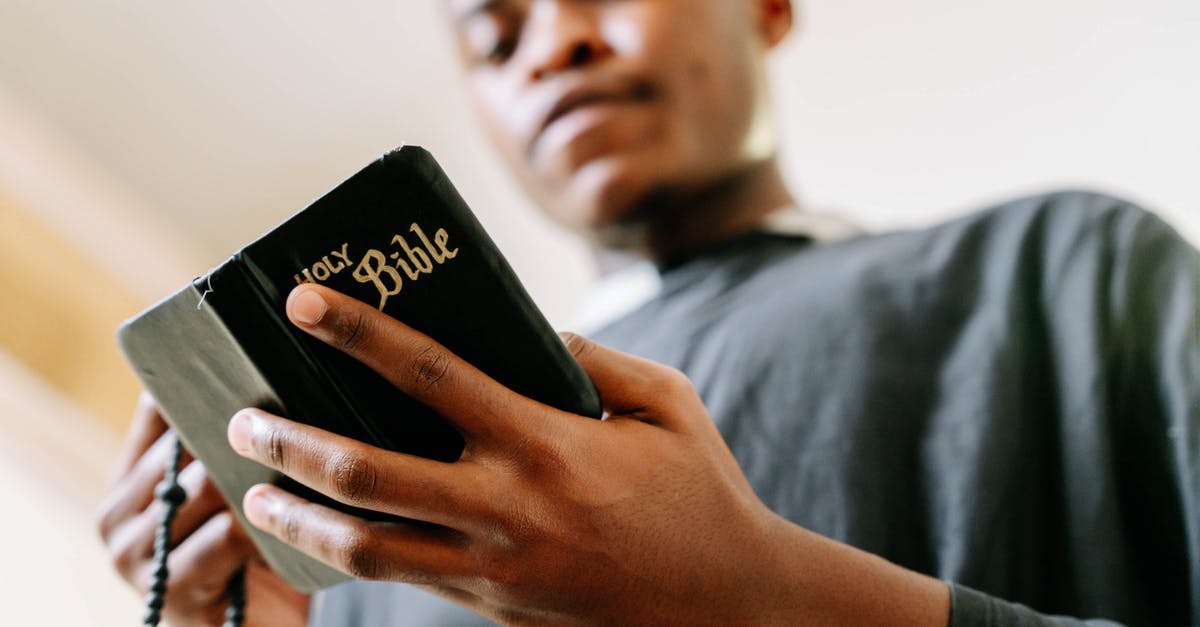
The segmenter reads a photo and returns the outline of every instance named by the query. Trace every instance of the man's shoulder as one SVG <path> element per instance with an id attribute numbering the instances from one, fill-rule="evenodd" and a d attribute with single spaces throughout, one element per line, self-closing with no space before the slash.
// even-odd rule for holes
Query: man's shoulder
<path id="1" fill-rule="evenodd" d="M 1136 202 L 1111 194 L 1087 189 L 1064 189 L 1012 197 L 974 207 L 954 218 L 927 226 L 867 233 L 833 242 L 821 243 L 807 249 L 795 248 L 791 254 L 764 268 L 768 273 L 797 273 L 808 270 L 814 265 L 826 268 L 842 278 L 875 277 L 890 282 L 901 281 L 906 277 L 918 279 L 1038 258 L 1081 246 L 1118 247 L 1129 244 L 1129 233 L 1151 222 L 1162 222 Z"/>
<path id="2" fill-rule="evenodd" d="M 1097 258 L 1122 259 L 1145 254 L 1146 249 L 1162 246 L 1187 248 L 1186 242 L 1168 225 L 1137 201 L 1107 192 L 1085 189 L 1061 189 L 1012 197 L 983 205 L 955 218 L 927 227 L 869 235 L 847 241 L 829 251 L 844 262 L 869 264 L 871 271 L 914 275 L 918 278 L 937 278 L 946 274 L 977 273 L 981 275 L 1019 269 L 1026 278 L 1033 271 L 1044 276 L 1052 276 L 1070 271 L 1071 266 Z"/>
<path id="3" fill-rule="evenodd" d="M 960 230 L 973 233 L 981 248 L 981 261 L 994 265 L 1009 262 L 1026 270 L 1036 268 L 1039 274 L 1051 283 L 1077 278 L 1105 282 L 1116 280 L 1140 267 L 1159 264 L 1161 258 L 1171 256 L 1185 261 L 1180 267 L 1188 269 L 1186 260 L 1195 258 L 1196 250 L 1170 225 L 1140 202 L 1122 196 L 1095 190 L 1069 189 L 1024 196 L 993 205 L 941 228 L 948 231 Z"/>
<path id="4" fill-rule="evenodd" d="M 811 250 L 795 249 L 793 257 L 800 258 L 816 254 L 840 258 L 844 261 L 891 264 L 900 256 L 929 253 L 941 246 L 971 251 L 973 246 L 980 246 L 979 252 L 998 252 L 995 247 L 1010 246 L 1023 247 L 1062 244 L 1084 240 L 1110 240 L 1121 231 L 1161 222 L 1154 214 L 1135 201 L 1114 194 L 1088 189 L 1058 189 L 1003 198 L 997 201 L 977 203 L 949 219 L 922 227 L 866 232 L 836 241 L 820 243 Z"/>
<path id="5" fill-rule="evenodd" d="M 977 214 L 981 217 L 991 217 L 1002 218 L 1016 214 L 1026 213 L 1054 217 L 1093 218 L 1115 212 L 1131 211 L 1146 213 L 1136 201 L 1118 194 L 1097 189 L 1081 188 L 1061 188 L 1007 197 L 999 201 L 982 204 Z"/>
<path id="6" fill-rule="evenodd" d="M 1138 202 L 1116 194 L 1090 189 L 1059 189 L 1019 196 L 988 204 L 962 217 L 930 228 L 929 232 L 934 235 L 951 235 L 964 233 L 1021 246 L 1026 249 L 1061 250 L 1076 246 L 1104 246 L 1116 248 L 1131 245 L 1136 231 L 1147 228 L 1154 229 L 1166 225 L 1154 213 Z"/>
<path id="7" fill-rule="evenodd" d="M 1091 190 L 1067 189 L 1014 197 L 983 206 L 954 219 L 921 228 L 869 234 L 795 250 L 772 261 L 744 282 L 745 302 L 770 302 L 773 306 L 746 315 L 787 317 L 795 309 L 811 310 L 816 297 L 830 310 L 854 308 L 856 317 L 922 317 L 933 311 L 967 309 L 1020 297 L 1031 303 L 1052 300 L 1064 289 L 1098 292 L 1133 266 L 1165 251 L 1193 251 L 1177 233 L 1139 203 L 1111 194 Z"/>

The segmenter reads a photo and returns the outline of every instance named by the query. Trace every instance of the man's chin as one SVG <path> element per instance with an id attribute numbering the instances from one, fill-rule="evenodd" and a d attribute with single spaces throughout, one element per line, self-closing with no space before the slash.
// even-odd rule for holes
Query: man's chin
<path id="1" fill-rule="evenodd" d="M 610 230 L 627 223 L 640 221 L 638 215 L 644 204 L 644 199 L 654 186 L 647 176 L 647 167 L 639 167 L 628 158 L 607 157 L 591 160 L 575 173 L 568 188 L 566 206 L 571 211 L 570 220 L 592 234 Z"/>

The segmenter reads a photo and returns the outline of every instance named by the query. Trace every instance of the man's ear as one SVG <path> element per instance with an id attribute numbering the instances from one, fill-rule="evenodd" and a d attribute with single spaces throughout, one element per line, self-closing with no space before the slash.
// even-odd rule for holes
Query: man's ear
<path id="1" fill-rule="evenodd" d="M 793 1 L 789 0 L 752 0 L 759 33 L 763 37 L 763 41 L 768 49 L 773 48 L 783 40 L 792 29 L 794 17 Z"/>

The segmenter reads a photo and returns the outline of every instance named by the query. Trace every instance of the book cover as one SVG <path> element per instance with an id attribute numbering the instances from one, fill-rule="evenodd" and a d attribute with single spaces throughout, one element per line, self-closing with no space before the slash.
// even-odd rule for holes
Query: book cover
<path id="1" fill-rule="evenodd" d="M 599 419 L 602 409 L 594 386 L 534 304 L 503 257 L 431 155 L 420 147 L 406 146 L 386 154 L 189 285 L 121 325 L 116 334 L 121 350 L 187 448 L 202 462 L 271 567 L 298 590 L 310 591 L 342 581 L 347 577 L 247 524 L 240 507 L 243 494 L 255 483 L 270 482 L 345 511 L 352 511 L 232 452 L 225 437 L 228 420 L 240 408 L 253 406 L 390 450 L 451 462 L 459 457 L 464 443 L 455 429 L 429 409 L 407 397 L 364 365 L 291 325 L 284 310 L 287 295 L 298 282 L 318 282 L 368 303 L 426 334 L 512 390 L 560 409 Z"/>

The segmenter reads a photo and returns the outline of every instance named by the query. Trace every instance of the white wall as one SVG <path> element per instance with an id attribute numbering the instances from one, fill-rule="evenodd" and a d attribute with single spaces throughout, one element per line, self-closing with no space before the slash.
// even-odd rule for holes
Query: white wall
<path id="1" fill-rule="evenodd" d="M 773 62 L 790 175 L 812 205 L 838 207 L 873 227 L 926 223 L 1006 195 L 1060 186 L 1085 186 L 1126 194 L 1156 210 L 1200 242 L 1200 114 L 1200 1 L 1166 0 L 1136 3 L 1113 0 L 1007 0 L 1003 2 L 820 0 L 806 3 L 800 30 Z"/>

